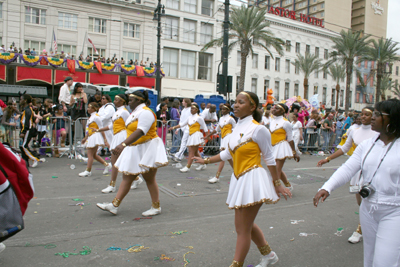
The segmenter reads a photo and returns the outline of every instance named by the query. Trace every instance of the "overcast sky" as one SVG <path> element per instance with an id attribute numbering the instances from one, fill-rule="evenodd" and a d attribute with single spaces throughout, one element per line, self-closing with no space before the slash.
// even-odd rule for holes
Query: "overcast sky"
<path id="1" fill-rule="evenodd" d="M 399 16 L 400 10 L 400 1 L 398 0 L 389 0 L 388 16 L 387 29 L 387 38 L 392 38 L 395 42 L 400 42 L 400 35 L 399 26 L 400 20 Z"/>

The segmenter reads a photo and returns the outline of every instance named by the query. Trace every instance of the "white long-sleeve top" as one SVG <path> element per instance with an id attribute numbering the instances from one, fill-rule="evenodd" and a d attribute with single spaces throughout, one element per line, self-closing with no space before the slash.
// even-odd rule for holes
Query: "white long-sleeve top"
<path id="1" fill-rule="evenodd" d="M 115 108 L 114 107 L 111 103 L 107 103 L 107 104 L 102 106 L 99 110 L 98 113 L 101 119 L 102 119 L 103 125 L 110 125 L 112 122 L 112 118 L 115 112 Z"/>
<path id="2" fill-rule="evenodd" d="M 129 124 L 137 120 L 138 120 L 137 129 L 141 129 L 145 136 L 150 129 L 156 119 L 152 111 L 143 108 L 147 106 L 143 102 L 134 109 L 125 122 L 125 125 L 128 127 Z"/>
<path id="3" fill-rule="evenodd" d="M 268 166 L 275 166 L 276 164 L 274 155 L 272 151 L 271 136 L 267 128 L 257 123 L 253 122 L 253 117 L 250 115 L 243 119 L 239 119 L 236 126 L 230 136 L 228 146 L 232 151 L 239 143 L 244 142 L 251 138 L 255 143 L 257 143 L 261 151 L 263 160 L 265 161 Z M 226 161 L 232 158 L 229 149 L 224 149 L 220 154 L 221 160 Z"/>
<path id="4" fill-rule="evenodd" d="M 124 122 L 126 122 L 129 116 L 130 115 L 125 106 L 122 106 L 118 108 L 117 109 L 112 117 L 112 122 L 109 124 L 108 125 L 109 130 L 113 130 L 113 125 L 114 121 L 115 121 L 120 118 L 123 118 Z"/>
<path id="5" fill-rule="evenodd" d="M 184 108 L 181 112 L 180 118 L 180 122 L 179 124 L 181 127 L 181 130 L 184 131 L 185 131 L 189 129 L 187 126 L 183 126 L 181 125 L 187 124 L 187 121 L 191 114 L 191 107 L 188 107 Z"/>
<path id="6" fill-rule="evenodd" d="M 216 123 L 218 120 L 218 118 L 216 112 L 211 113 L 210 110 L 211 109 L 206 109 L 201 113 L 201 117 L 205 120 L 215 120 Z M 213 127 L 211 126 L 211 122 L 207 123 L 205 123 L 209 126 L 209 130 L 212 130 Z"/>
<path id="7" fill-rule="evenodd" d="M 236 121 L 229 115 L 231 114 L 229 114 L 222 116 L 219 120 L 219 122 L 216 129 L 217 132 L 221 130 L 225 125 L 230 124 L 232 125 L 232 129 L 235 128 L 236 124 Z"/>
<path id="8" fill-rule="evenodd" d="M 272 134 L 276 129 L 282 128 L 285 130 L 286 134 L 286 140 L 289 142 L 293 140 L 292 131 L 292 126 L 290 122 L 283 118 L 285 117 L 282 116 L 272 116 L 270 120 L 270 126 L 269 128 Z"/>
<path id="9" fill-rule="evenodd" d="M 63 102 L 69 105 L 70 103 L 71 98 L 70 89 L 66 83 L 60 88 L 59 96 L 58 98 L 60 105 Z"/>
<path id="10" fill-rule="evenodd" d="M 181 127 L 184 126 L 190 126 L 197 122 L 200 124 L 200 129 L 203 129 L 205 132 L 208 129 L 205 123 L 203 118 L 198 114 L 191 114 L 187 120 L 181 125 Z"/>
<path id="11" fill-rule="evenodd" d="M 331 194 L 336 189 L 350 181 L 353 176 L 362 168 L 363 184 L 370 183 L 372 178 L 372 185 L 375 187 L 376 191 L 364 200 L 378 204 L 382 204 L 400 206 L 400 149 L 400 139 L 396 140 L 393 146 L 387 154 L 378 170 L 377 168 L 381 160 L 390 146 L 390 142 L 387 146 L 380 140 L 378 138 L 380 134 L 376 134 L 373 138 L 367 139 L 359 144 L 352 155 L 330 178 L 323 186 L 322 188 Z M 374 143 L 375 141 L 375 145 L 367 156 L 363 165 L 361 164 L 367 153 Z M 376 170 L 377 170 L 376 175 L 372 177 Z"/>
<path id="12" fill-rule="evenodd" d="M 346 154 L 351 148 L 353 144 L 353 142 L 358 146 L 361 142 L 370 138 L 374 137 L 377 133 L 371 129 L 371 125 L 361 125 L 361 127 L 357 128 L 353 128 L 348 135 L 348 136 L 345 143 L 340 149 Z"/>

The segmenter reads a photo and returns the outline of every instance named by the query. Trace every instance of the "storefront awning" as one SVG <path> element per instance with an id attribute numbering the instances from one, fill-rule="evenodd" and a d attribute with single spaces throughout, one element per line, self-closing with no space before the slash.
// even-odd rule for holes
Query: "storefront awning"
<path id="1" fill-rule="evenodd" d="M 0 95 L 7 96 L 19 96 L 19 92 L 21 93 L 25 92 L 33 97 L 46 97 L 48 96 L 47 89 L 46 87 L 32 86 L 25 86 L 9 85 L 1 84 L 0 87 Z"/>
<path id="2" fill-rule="evenodd" d="M 52 84 L 52 69 L 39 68 L 35 67 L 27 67 L 17 66 L 16 69 L 16 82 L 25 81 L 25 80 L 32 81 L 32 80 L 44 82 L 50 84 Z"/>
<path id="3" fill-rule="evenodd" d="M 117 74 L 108 74 L 102 73 L 104 74 L 96 73 L 89 73 L 89 79 L 88 83 L 90 83 L 94 85 L 119 85 L 120 76 Z"/>
<path id="4" fill-rule="evenodd" d="M 134 76 L 127 76 L 127 82 L 129 85 L 129 87 L 139 87 L 137 86 L 145 87 L 150 89 L 155 88 L 155 78 L 138 77 Z"/>
<path id="5" fill-rule="evenodd" d="M 65 78 L 69 76 L 70 77 L 72 77 L 74 82 L 86 83 L 86 75 L 87 73 L 83 71 L 77 71 L 74 73 L 72 73 L 67 70 L 55 70 L 54 79 L 54 84 L 59 84 L 64 83 Z"/>

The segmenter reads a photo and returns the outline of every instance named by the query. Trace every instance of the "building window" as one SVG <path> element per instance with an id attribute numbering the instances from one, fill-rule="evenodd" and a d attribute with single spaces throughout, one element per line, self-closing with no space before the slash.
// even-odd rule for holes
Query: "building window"
<path id="1" fill-rule="evenodd" d="M 196 13 L 197 5 L 197 0 L 184 0 L 184 11 L 194 13 Z"/>
<path id="2" fill-rule="evenodd" d="M 328 49 L 324 49 L 324 59 L 326 59 L 326 61 L 329 57 Z"/>
<path id="3" fill-rule="evenodd" d="M 269 80 L 265 79 L 264 82 L 264 100 L 267 100 L 267 92 L 269 88 L 270 82 Z"/>
<path id="4" fill-rule="evenodd" d="M 315 5 L 313 8 L 313 12 L 314 12 L 318 9 L 317 8 Z"/>
<path id="5" fill-rule="evenodd" d="M 315 95 L 318 94 L 318 86 L 314 86 L 314 90 L 313 94 Z"/>
<path id="6" fill-rule="evenodd" d="M 275 81 L 275 85 L 274 96 L 276 100 L 276 101 L 280 101 L 279 96 L 279 86 L 280 82 L 279 81 Z"/>
<path id="7" fill-rule="evenodd" d="M 106 24 L 107 20 L 103 19 L 93 18 L 94 17 L 89 17 L 89 32 L 102 33 L 106 33 Z"/>
<path id="8" fill-rule="evenodd" d="M 181 68 L 180 77 L 183 78 L 190 79 L 194 79 L 195 75 L 195 68 L 196 58 L 196 54 L 195 52 L 187 51 L 182 51 L 181 54 Z"/>
<path id="9" fill-rule="evenodd" d="M 214 1 L 208 0 L 202 0 L 202 15 L 212 16 L 213 14 L 213 9 Z"/>
<path id="10" fill-rule="evenodd" d="M 162 37 L 163 35 L 165 39 L 178 40 L 179 23 L 179 19 L 178 18 L 170 17 L 166 17 L 165 24 L 165 32 L 164 30 Z"/>
<path id="11" fill-rule="evenodd" d="M 400 75 L 399 74 L 399 66 L 396 66 L 396 76 Z"/>
<path id="12" fill-rule="evenodd" d="M 176 49 L 164 48 L 163 51 L 163 62 L 162 66 L 166 76 L 171 77 L 178 77 L 178 52 L 180 52 Z"/>
<path id="13" fill-rule="evenodd" d="M 295 74 L 299 74 L 300 70 L 299 71 L 299 66 L 297 63 L 295 66 Z"/>
<path id="14" fill-rule="evenodd" d="M 341 90 L 340 93 L 339 97 L 340 99 L 340 106 L 343 107 L 344 103 L 344 90 Z"/>
<path id="15" fill-rule="evenodd" d="M 291 41 L 287 40 L 286 41 L 286 52 L 290 52 L 291 50 Z"/>
<path id="16" fill-rule="evenodd" d="M 39 51 L 41 51 L 46 48 L 45 46 L 45 42 L 41 42 L 35 41 L 25 40 L 24 43 L 24 50 L 27 50 L 29 47 L 32 51 L 35 47 L 35 52 L 36 50 L 39 55 Z"/>
<path id="17" fill-rule="evenodd" d="M 201 23 L 201 27 L 200 42 L 201 44 L 205 44 L 211 41 L 212 39 L 213 29 L 213 25 L 211 24 L 205 23 Z"/>
<path id="18" fill-rule="evenodd" d="M 280 58 L 276 58 L 275 61 L 275 71 L 278 71 L 279 73 L 280 69 Z"/>
<path id="19" fill-rule="evenodd" d="M 140 38 L 140 25 L 136 24 L 126 23 L 124 23 L 124 30 L 123 34 L 125 37 L 129 37 Z"/>
<path id="20" fill-rule="evenodd" d="M 295 96 L 299 96 L 299 84 L 295 84 L 294 89 L 294 94 Z"/>
<path id="21" fill-rule="evenodd" d="M 92 60 L 92 61 L 100 59 L 98 58 L 101 57 L 105 57 L 106 51 L 106 49 L 98 48 L 97 49 L 98 54 L 97 52 L 97 54 L 95 53 L 93 48 L 92 47 L 88 47 L 87 54 Z"/>
<path id="22" fill-rule="evenodd" d="M 332 107 L 336 105 L 336 101 L 335 103 L 336 100 L 335 95 L 335 89 L 332 89 L 331 96 L 331 105 Z"/>
<path id="23" fill-rule="evenodd" d="M 285 60 L 285 73 L 290 73 L 290 63 L 291 65 L 290 60 L 286 59 L 288 60 Z"/>
<path id="24" fill-rule="evenodd" d="M 315 54 L 319 59 L 319 47 L 315 47 Z"/>
<path id="25" fill-rule="evenodd" d="M 43 9 L 34 8 L 27 6 L 25 8 L 25 22 L 28 23 L 45 25 L 46 23 L 46 11 L 47 10 Z"/>
<path id="26" fill-rule="evenodd" d="M 179 9 L 179 7 L 180 1 L 178 0 L 167 0 L 166 3 L 166 7 L 169 8 L 175 9 Z"/>
<path id="27" fill-rule="evenodd" d="M 211 75 L 212 59 L 212 55 L 210 54 L 203 53 L 199 53 L 199 60 L 198 75 L 198 79 L 201 80 L 211 80 Z"/>
<path id="28" fill-rule="evenodd" d="M 240 76 L 236 76 L 236 91 L 238 91 L 239 90 Z"/>
<path id="29" fill-rule="evenodd" d="M 186 42 L 191 43 L 195 43 L 196 27 L 196 21 L 184 20 L 183 27 L 183 41 Z"/>
<path id="30" fill-rule="evenodd" d="M 252 78 L 251 83 L 251 92 L 255 93 L 256 95 L 257 93 L 257 78 Z"/>
<path id="31" fill-rule="evenodd" d="M 326 79 L 327 79 L 327 75 L 328 77 L 327 72 L 327 71 L 325 68 L 323 71 L 323 78 Z"/>
<path id="32" fill-rule="evenodd" d="M 324 11 L 320 13 L 320 17 L 324 17 L 325 13 Z"/>
<path id="33" fill-rule="evenodd" d="M 291 4 L 292 2 L 292 0 L 286 0 L 285 3 L 285 5 Z"/>
<path id="34" fill-rule="evenodd" d="M 319 74 L 319 71 L 314 71 L 314 78 L 318 78 Z"/>
<path id="35" fill-rule="evenodd" d="M 68 56 L 74 55 L 74 56 L 78 55 L 76 53 L 76 46 L 74 45 L 58 44 L 57 47 L 58 45 L 58 50 L 63 51 L 65 52 L 63 53 L 70 55 Z"/>
<path id="36" fill-rule="evenodd" d="M 295 51 L 296 53 L 300 53 L 300 43 L 298 42 L 296 42 Z"/>
<path id="37" fill-rule="evenodd" d="M 321 6 L 320 4 L 321 9 L 324 9 L 325 7 L 325 3 L 321 3 Z"/>
<path id="38" fill-rule="evenodd" d="M 258 68 L 258 54 L 253 54 L 252 57 L 252 68 Z"/>
<path id="39" fill-rule="evenodd" d="M 283 99 L 289 99 L 289 89 L 290 91 L 289 86 L 290 86 L 289 82 L 286 82 L 285 85 L 285 89 L 284 96 L 285 98 Z"/>
<path id="40" fill-rule="evenodd" d="M 139 53 L 130 52 L 126 51 L 123 52 L 123 57 L 125 61 L 125 64 L 129 64 L 128 63 L 131 59 L 134 63 L 136 59 L 137 60 L 139 61 Z M 165 66 L 165 60 L 163 63 L 163 66 Z M 165 67 L 163 67 L 164 69 L 165 72 Z M 164 53 L 165 55 L 165 52 Z"/>
<path id="41" fill-rule="evenodd" d="M 328 88 L 324 87 L 323 88 L 322 100 L 323 104 L 326 104 L 327 96 L 327 89 Z"/>
<path id="42" fill-rule="evenodd" d="M 306 53 L 310 53 L 310 45 L 306 45 Z"/>
<path id="43" fill-rule="evenodd" d="M 59 12 L 58 17 L 58 27 L 61 28 L 68 29 L 77 30 L 77 15 L 73 14 Z"/>
<path id="44" fill-rule="evenodd" d="M 241 53 L 239 50 L 237 53 L 237 66 L 241 66 Z"/>
<path id="45" fill-rule="evenodd" d="M 3 4 L 4 3 L 0 2 L 0 19 L 4 18 L 2 17 L 2 13 L 3 9 L 2 10 Z"/>
<path id="46" fill-rule="evenodd" d="M 264 68 L 268 70 L 270 69 L 270 56 L 265 56 L 265 64 Z"/>

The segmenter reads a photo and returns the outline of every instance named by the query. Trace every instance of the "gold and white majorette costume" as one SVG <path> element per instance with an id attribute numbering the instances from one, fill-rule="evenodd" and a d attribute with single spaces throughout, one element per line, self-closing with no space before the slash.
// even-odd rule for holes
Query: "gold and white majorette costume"
<path id="1" fill-rule="evenodd" d="M 221 131 L 221 136 L 220 151 L 226 150 L 230 135 L 232 133 L 232 129 L 235 128 L 236 124 L 236 122 L 233 117 L 232 117 L 228 114 L 223 116 L 219 119 L 219 122 L 216 129 L 217 132 Z"/>
<path id="2" fill-rule="evenodd" d="M 264 114 L 262 117 L 262 125 L 266 126 L 268 129 L 270 122 L 270 117 L 267 118 Z"/>
<path id="3" fill-rule="evenodd" d="M 126 126 L 127 136 L 129 136 L 138 129 L 143 131 L 144 135 L 135 142 L 128 146 L 123 150 L 115 164 L 118 171 L 126 175 L 136 175 L 149 172 L 151 168 L 154 169 L 168 165 L 168 160 L 165 152 L 165 148 L 162 140 L 158 137 L 156 123 L 157 123 L 156 116 L 145 104 L 139 104 L 126 120 Z"/>
<path id="4" fill-rule="evenodd" d="M 270 119 L 270 124 L 269 129 L 271 133 L 271 141 L 273 148 L 273 153 L 276 160 L 282 160 L 288 158 L 293 158 L 293 153 L 291 148 L 289 142 L 293 140 L 292 131 L 292 127 L 289 121 L 282 116 L 272 116 Z"/>
<path id="5" fill-rule="evenodd" d="M 232 158 L 234 172 L 231 177 L 228 195 L 226 203 L 230 209 L 237 209 L 252 206 L 263 203 L 269 204 L 276 203 L 279 199 L 276 193 L 272 178 L 268 172 L 261 166 L 261 156 L 268 166 L 275 166 L 276 164 L 272 151 L 270 134 L 268 130 L 253 119 L 251 115 L 239 120 L 230 137 L 228 142 L 227 149 L 220 153 L 221 160 L 226 161 Z"/>
<path id="6" fill-rule="evenodd" d="M 375 136 L 378 133 L 371 129 L 371 125 L 361 125 L 361 126 L 357 128 L 353 128 L 348 135 L 345 144 L 340 148 L 343 152 L 345 154 L 351 149 L 354 151 L 359 144 L 365 140 L 369 139 Z M 359 185 L 360 170 L 352 178 L 350 181 L 350 185 Z"/>
<path id="7" fill-rule="evenodd" d="M 188 140 L 186 145 L 187 147 L 192 146 L 198 146 L 204 142 L 203 138 L 203 134 L 200 131 L 202 128 L 205 132 L 208 129 L 203 118 L 198 114 L 191 114 L 186 122 L 179 126 L 183 127 L 187 125 L 189 126 L 189 135 Z"/>
<path id="8" fill-rule="evenodd" d="M 129 113 L 125 106 L 120 106 L 117 110 L 113 115 L 111 124 L 108 125 L 108 128 L 113 131 L 113 136 L 112 141 L 110 145 L 110 150 L 116 149 L 115 148 L 115 147 L 122 143 L 127 137 L 126 126 L 125 124 L 130 114 Z"/>
<path id="9" fill-rule="evenodd" d="M 90 128 L 99 129 L 103 127 L 101 118 L 100 117 L 97 112 L 92 112 L 90 117 L 87 121 L 86 128 L 86 133 L 88 136 L 88 138 L 85 144 L 87 148 L 93 148 L 97 146 L 105 146 L 104 140 L 102 134 Z"/>

